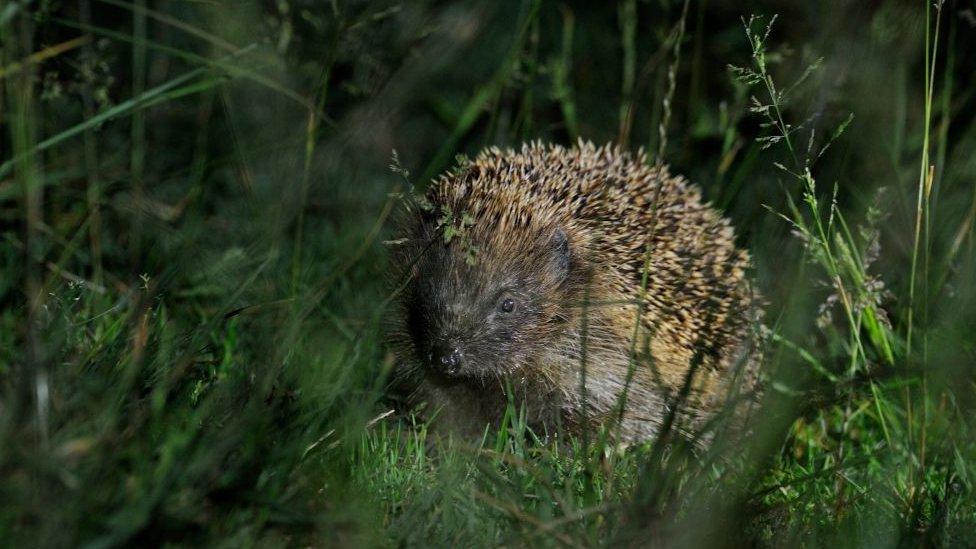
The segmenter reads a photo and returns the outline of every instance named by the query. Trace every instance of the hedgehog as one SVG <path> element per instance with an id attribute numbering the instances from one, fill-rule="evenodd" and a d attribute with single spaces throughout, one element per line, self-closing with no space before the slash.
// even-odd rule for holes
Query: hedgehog
<path id="1" fill-rule="evenodd" d="M 718 423 L 719 411 L 739 409 L 759 392 L 756 328 L 759 306 L 750 277 L 750 257 L 736 245 L 732 224 L 705 201 L 697 187 L 664 166 L 651 166 L 644 153 L 580 141 L 573 148 L 534 142 L 515 149 L 489 148 L 432 181 L 424 193 L 409 201 L 398 224 L 391 273 L 396 285 L 389 337 L 397 358 L 394 378 L 410 404 L 426 410 L 439 430 L 477 437 L 501 420 L 512 403 L 536 433 L 580 435 L 585 429 L 601 429 L 622 443 L 646 441 L 671 431 L 705 441 Z"/>

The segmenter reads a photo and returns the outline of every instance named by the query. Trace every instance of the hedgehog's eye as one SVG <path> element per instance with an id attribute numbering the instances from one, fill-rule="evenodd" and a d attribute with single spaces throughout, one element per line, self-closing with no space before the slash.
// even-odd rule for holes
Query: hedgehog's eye
<path id="1" fill-rule="evenodd" d="M 516 305 L 515 300 L 510 297 L 503 297 L 499 302 L 499 308 L 502 312 L 506 313 L 510 313 L 514 311 Z"/>

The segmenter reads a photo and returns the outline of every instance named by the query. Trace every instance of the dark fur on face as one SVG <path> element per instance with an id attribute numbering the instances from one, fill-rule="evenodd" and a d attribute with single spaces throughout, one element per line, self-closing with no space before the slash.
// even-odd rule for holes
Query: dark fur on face
<path id="1" fill-rule="evenodd" d="M 518 372 L 536 360 L 535 354 L 566 319 L 564 304 L 552 297 L 560 295 L 570 278 L 572 262 L 568 238 L 564 230 L 545 228 L 524 250 L 492 249 L 489 242 L 453 240 L 449 244 L 438 238 L 437 227 L 426 220 L 417 232 L 433 239 L 418 260 L 404 297 L 407 330 L 414 359 L 432 381 L 441 384 L 452 384 L 467 378 L 488 379 Z M 467 246 L 476 246 L 479 252 L 472 263 L 466 254 Z"/>

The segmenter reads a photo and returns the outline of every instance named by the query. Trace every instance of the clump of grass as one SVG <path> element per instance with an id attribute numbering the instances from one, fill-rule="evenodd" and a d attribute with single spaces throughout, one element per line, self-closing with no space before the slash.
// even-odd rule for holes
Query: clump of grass
<path id="1" fill-rule="evenodd" d="M 741 82 L 762 89 L 762 99 L 752 98 L 752 111 L 765 119 L 766 133 L 757 139 L 764 149 L 782 145 L 792 163 L 775 165 L 796 182 L 806 212 L 788 194 L 786 214 L 779 214 L 794 230 L 811 262 L 818 266 L 830 291 L 820 310 L 818 325 L 826 340 L 838 343 L 835 355 L 821 357 L 790 342 L 773 329 L 772 336 L 801 357 L 829 383 L 836 403 L 817 411 L 815 423 L 801 416 L 793 428 L 794 455 L 781 458 L 780 473 L 802 465 L 794 459 L 802 457 L 807 464 L 819 461 L 821 471 L 833 470 L 834 484 L 811 482 L 816 496 L 783 490 L 785 501 L 813 502 L 837 522 L 884 520 L 874 506 L 890 507 L 896 521 L 909 526 L 931 540 L 946 535 L 948 522 L 955 519 L 965 528 L 971 523 L 972 500 L 958 498 L 961 480 L 972 473 L 957 457 L 972 451 L 973 443 L 965 429 L 954 432 L 945 419 L 966 417 L 967 410 L 956 405 L 958 385 L 929 386 L 928 380 L 933 373 L 923 355 L 912 349 L 917 250 L 923 223 L 932 213 L 929 197 L 934 170 L 929 167 L 929 122 L 932 110 L 934 70 L 941 4 L 937 4 L 935 30 L 931 37 L 926 27 L 925 89 L 920 178 L 912 258 L 909 266 L 908 304 L 901 334 L 883 306 L 892 302 L 881 276 L 870 271 L 879 254 L 879 210 L 869 210 L 864 226 L 852 229 L 836 200 L 836 183 L 826 206 L 817 187 L 816 163 L 853 121 L 853 114 L 842 120 L 821 144 L 810 121 L 793 125 L 783 116 L 791 92 L 817 68 L 816 64 L 805 69 L 795 83 L 783 90 L 777 89 L 769 68 L 766 46 L 775 17 L 760 28 L 761 18 L 745 20 L 746 33 L 752 48 L 752 66 L 731 68 Z M 829 310 L 840 307 L 844 322 L 833 321 Z M 808 141 L 805 150 L 796 145 L 805 133 Z M 940 402 L 938 412 L 933 412 L 932 402 Z"/>
<path id="2" fill-rule="evenodd" d="M 80 3 L 12 3 L 0 11 L 0 478 L 0 538 L 13 544 L 68 545 L 190 544 L 587 545 L 618 544 L 963 544 L 976 525 L 973 486 L 976 440 L 972 431 L 976 256 L 972 81 L 964 11 L 949 3 L 858 10 L 858 33 L 843 29 L 822 44 L 800 25 L 773 26 L 773 18 L 747 18 L 743 34 L 737 6 L 666 2 L 667 18 L 645 1 L 588 7 L 532 0 L 478 4 L 304 2 L 175 5 L 138 1 L 94 0 Z M 570 440 L 533 432 L 516 405 L 478 442 L 437 437 L 385 392 L 394 361 L 383 345 L 382 322 L 390 296 L 383 280 L 382 242 L 396 198 L 442 169 L 455 155 L 531 137 L 570 142 L 579 137 L 647 143 L 733 217 L 768 288 L 768 391 L 748 441 L 721 438 L 705 450 L 674 440 L 618 449 L 606 431 Z M 83 72 L 89 62 L 111 70 L 118 80 L 95 90 Z M 443 212 L 448 238 L 464 238 L 464 212 Z M 796 62 L 786 42 L 802 52 L 821 48 L 822 61 Z M 817 12 L 835 23 L 849 15 L 843 2 Z M 783 0 L 784 12 L 795 14 L 807 5 Z M 733 61 L 732 78 L 710 69 Z M 830 48 L 860 48 L 858 59 Z M 384 168 L 395 146 L 395 175 Z"/>

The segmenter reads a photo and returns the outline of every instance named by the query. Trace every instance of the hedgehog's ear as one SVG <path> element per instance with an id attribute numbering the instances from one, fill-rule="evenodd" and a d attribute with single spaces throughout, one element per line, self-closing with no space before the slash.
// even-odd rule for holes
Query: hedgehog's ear
<path id="1" fill-rule="evenodd" d="M 567 234 L 561 228 L 557 228 L 550 239 L 550 247 L 554 255 L 553 260 L 553 271 L 557 282 L 561 282 L 567 278 L 570 272 L 571 256 L 569 240 Z"/>

